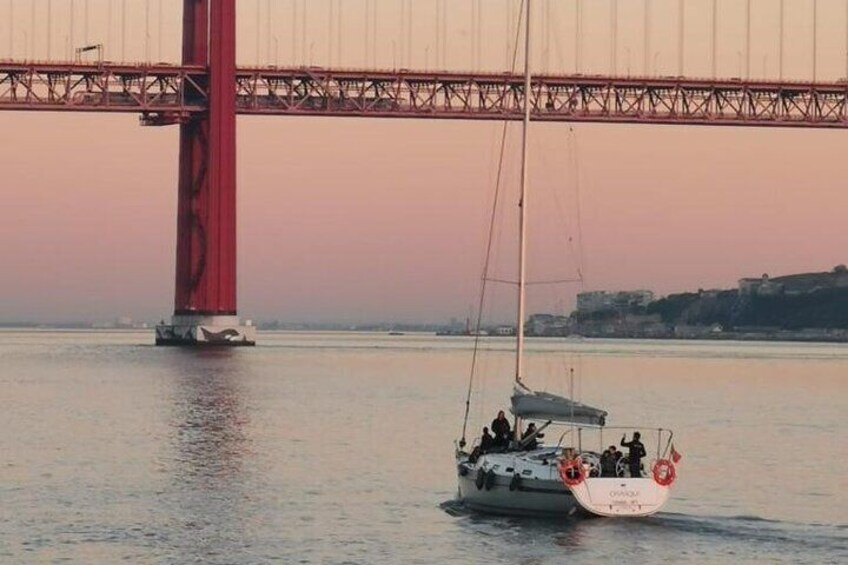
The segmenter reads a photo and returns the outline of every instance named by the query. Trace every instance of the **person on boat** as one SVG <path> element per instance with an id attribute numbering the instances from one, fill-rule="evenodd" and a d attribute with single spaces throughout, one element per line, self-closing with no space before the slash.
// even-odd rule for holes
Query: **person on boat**
<path id="1" fill-rule="evenodd" d="M 612 445 L 608 447 L 613 460 L 614 470 L 614 474 L 611 476 L 623 476 L 623 469 L 619 471 L 619 467 L 618 465 L 624 454 L 621 451 L 617 450 L 616 446 Z"/>
<path id="2" fill-rule="evenodd" d="M 545 434 L 537 433 L 535 423 L 529 423 L 527 428 L 522 436 L 522 442 L 524 449 L 529 451 L 537 449 L 539 444 L 537 440 L 544 437 Z"/>
<path id="3" fill-rule="evenodd" d="M 617 461 L 613 453 L 610 449 L 606 449 L 600 457 L 601 477 L 616 477 L 616 465 Z"/>
<path id="4" fill-rule="evenodd" d="M 574 461 L 578 459 L 576 452 L 573 448 L 565 448 L 562 453 L 562 457 L 565 462 L 570 462 Z M 580 472 L 578 468 L 574 466 L 570 466 L 566 471 L 567 476 L 571 479 L 575 479 L 579 476 Z"/>
<path id="5" fill-rule="evenodd" d="M 479 447 L 482 453 L 488 452 L 494 445 L 495 438 L 489 433 L 489 427 L 483 427 L 483 431 Z"/>
<path id="6" fill-rule="evenodd" d="M 639 478 L 642 476 L 641 471 L 641 458 L 647 455 L 646 449 L 640 440 L 640 432 L 634 432 L 632 441 L 626 442 L 626 435 L 622 436 L 621 446 L 629 448 L 628 457 L 628 463 L 631 477 Z"/>
<path id="7" fill-rule="evenodd" d="M 511 434 L 511 426 L 503 410 L 501 410 L 491 425 L 491 429 L 494 434 L 494 447 L 506 447 L 509 445 Z"/>

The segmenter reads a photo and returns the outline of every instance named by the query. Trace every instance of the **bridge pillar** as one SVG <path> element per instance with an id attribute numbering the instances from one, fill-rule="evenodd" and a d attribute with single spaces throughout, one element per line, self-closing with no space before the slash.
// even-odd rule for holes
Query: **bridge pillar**
<path id="1" fill-rule="evenodd" d="M 156 345 L 255 345 L 255 327 L 240 324 L 236 310 L 236 136 L 235 51 L 236 47 L 235 0 L 184 0 L 183 43 L 183 64 L 208 66 L 208 112 L 180 125 L 180 155 L 178 201 L 175 306 L 171 323 L 156 326 Z M 185 96 L 201 96 L 196 92 L 187 92 Z"/>

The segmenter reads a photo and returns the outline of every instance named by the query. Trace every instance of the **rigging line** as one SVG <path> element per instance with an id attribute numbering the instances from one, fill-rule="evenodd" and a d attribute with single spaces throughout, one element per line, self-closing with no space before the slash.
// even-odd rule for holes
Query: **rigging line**
<path id="1" fill-rule="evenodd" d="M 525 282 L 525 286 L 559 285 L 562 284 L 570 284 L 581 283 L 583 282 L 582 278 L 568 278 L 564 279 L 557 279 L 537 281 L 529 281 Z M 510 285 L 514 286 L 518 285 L 518 281 L 488 277 L 483 279 L 485 282 Z"/>
<path id="2" fill-rule="evenodd" d="M 562 246 L 573 252 L 573 238 L 568 234 L 570 233 L 566 211 L 567 208 L 563 205 L 556 187 L 552 187 L 550 191 L 553 197 L 555 211 L 553 223 L 560 228 L 556 230 L 556 237 Z M 541 160 L 544 169 L 548 169 L 548 162 L 544 152 L 540 150 L 536 152 Z M 537 140 L 534 146 L 541 148 L 539 141 Z M 546 186 L 541 183 L 540 186 Z"/>
<path id="3" fill-rule="evenodd" d="M 504 284 L 508 285 L 513 286 L 517 285 L 519 283 L 516 281 L 503 279 L 491 278 L 483 278 L 484 282 L 495 283 L 500 284 Z"/>
<path id="4" fill-rule="evenodd" d="M 572 162 L 574 174 L 575 190 L 575 207 L 576 219 L 577 241 L 577 271 L 578 275 L 581 280 L 581 284 L 585 282 L 585 273 L 586 268 L 585 261 L 585 254 L 582 222 L 581 177 L 581 171 L 579 165 L 579 144 L 575 133 L 573 127 L 569 129 L 572 139 L 573 152 L 572 153 Z"/>
<path id="5" fill-rule="evenodd" d="M 468 418 L 475 371 L 477 365 L 480 341 L 480 332 L 482 325 L 482 314 L 487 284 L 486 278 L 489 268 L 492 251 L 492 243 L 494 235 L 494 229 L 503 175 L 503 168 L 507 135 L 509 122 L 505 120 L 502 127 L 501 144 L 495 184 L 495 190 L 490 219 L 486 252 L 484 262 L 480 296 L 478 303 L 477 317 L 475 325 L 475 331 L 469 380 L 465 405 L 465 410 L 460 447 L 465 445 Z M 524 10 L 524 3 L 529 0 L 522 0 L 521 5 L 522 9 L 519 14 L 519 19 L 516 31 L 515 46 L 511 70 L 514 71 L 517 62 L 519 42 Z"/>
<path id="6" fill-rule="evenodd" d="M 583 282 L 582 278 L 579 277 L 577 278 L 555 279 L 551 280 L 535 281 L 524 283 L 528 286 L 557 285 L 564 284 L 574 284 Z"/>

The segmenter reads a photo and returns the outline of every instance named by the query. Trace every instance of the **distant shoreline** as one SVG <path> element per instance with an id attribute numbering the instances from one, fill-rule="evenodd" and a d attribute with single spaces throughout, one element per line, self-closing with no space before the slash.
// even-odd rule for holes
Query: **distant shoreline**
<path id="1" fill-rule="evenodd" d="M 557 335 L 527 335 L 527 339 L 538 340 L 567 339 L 572 341 L 593 340 L 607 340 L 660 341 L 755 342 L 772 343 L 776 342 L 797 343 L 848 343 L 848 333 L 843 330 L 825 330 L 807 329 L 798 331 L 782 330 L 755 332 L 735 332 L 703 333 L 696 335 L 588 335 L 572 334 L 567 336 Z M 0 325 L 0 332 L 42 333 L 57 332 L 97 333 L 153 333 L 152 328 L 101 328 L 53 325 L 48 326 Z M 260 329 L 260 333 L 322 333 L 375 334 L 395 337 L 421 335 L 437 337 L 437 333 L 431 330 L 405 330 L 401 332 L 390 332 L 385 330 L 363 329 L 295 329 L 276 329 Z M 463 334 L 443 334 L 438 337 L 451 338 L 470 338 L 475 336 Z M 481 335 L 482 338 L 508 339 L 515 336 L 493 335 Z M 840 333 L 828 335 L 821 332 L 835 331 Z"/>

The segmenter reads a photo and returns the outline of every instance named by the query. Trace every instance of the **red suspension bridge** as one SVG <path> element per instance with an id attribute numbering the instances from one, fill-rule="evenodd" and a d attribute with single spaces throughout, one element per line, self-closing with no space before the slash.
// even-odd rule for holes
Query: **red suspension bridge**
<path id="1" fill-rule="evenodd" d="M 176 287 L 173 323 L 157 327 L 157 344 L 254 344 L 253 328 L 239 325 L 236 304 L 236 114 L 486 120 L 520 120 L 525 91 L 522 77 L 512 73 L 411 71 L 341 70 L 310 67 L 285 68 L 269 67 L 236 68 L 236 0 L 183 0 L 182 59 L 181 65 L 149 64 L 0 62 L 0 110 L 25 111 L 137 113 L 144 125 L 177 125 L 180 129 Z M 536 75 L 530 94 L 532 119 L 548 121 L 827 128 L 848 128 L 848 82 L 799 82 L 729 79 L 652 78 L 572 75 Z"/>
<path id="2" fill-rule="evenodd" d="M 531 99 L 533 119 L 543 121 L 842 128 L 848 127 L 848 82 L 818 83 L 631 77 L 570 76 L 535 76 Z M 403 71 L 335 70 L 316 68 L 241 68 L 234 71 L 235 113 L 249 115 L 291 115 L 482 120 L 520 120 L 524 93 L 523 77 L 513 74 L 500 74 Z M 144 125 L 185 123 L 207 112 L 211 98 L 206 66 L 150 66 L 58 64 L 0 64 L 0 110 L 12 110 L 141 113 Z"/>

